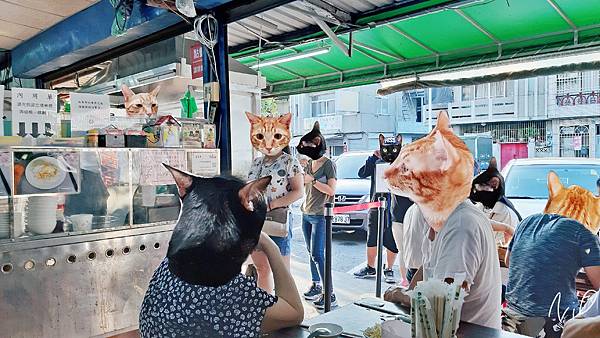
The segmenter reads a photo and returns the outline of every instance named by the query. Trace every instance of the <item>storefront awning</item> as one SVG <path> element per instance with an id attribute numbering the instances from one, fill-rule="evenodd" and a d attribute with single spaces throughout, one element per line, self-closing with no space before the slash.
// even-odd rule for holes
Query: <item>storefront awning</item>
<path id="1" fill-rule="evenodd" d="M 352 53 L 350 57 L 344 54 L 339 45 L 328 38 L 315 39 L 311 36 L 294 40 L 307 42 L 288 42 L 284 48 L 262 50 L 259 54 L 257 49 L 247 49 L 232 55 L 243 63 L 259 69 L 269 82 L 267 96 L 281 96 L 304 92 L 319 91 L 378 82 L 383 80 L 411 76 L 416 78 L 425 74 L 471 66 L 513 61 L 534 56 L 587 50 L 600 45 L 600 1 L 542 0 L 480 0 L 449 3 L 431 10 L 426 9 L 415 14 L 398 15 L 391 21 L 378 22 L 350 33 L 336 34 L 346 46 L 352 45 Z M 441 1 L 424 1 L 428 3 L 440 5 Z"/>

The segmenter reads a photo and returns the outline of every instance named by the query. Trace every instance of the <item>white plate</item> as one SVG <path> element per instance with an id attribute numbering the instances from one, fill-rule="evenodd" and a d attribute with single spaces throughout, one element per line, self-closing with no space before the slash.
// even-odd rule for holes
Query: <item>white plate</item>
<path id="1" fill-rule="evenodd" d="M 25 174 L 27 181 L 35 188 L 46 190 L 55 188 L 63 182 L 66 176 L 66 172 L 57 159 L 47 156 L 44 156 L 33 159 L 26 167 Z M 37 172 L 42 169 L 47 169 L 54 172 L 49 176 L 44 178 L 38 177 Z"/>

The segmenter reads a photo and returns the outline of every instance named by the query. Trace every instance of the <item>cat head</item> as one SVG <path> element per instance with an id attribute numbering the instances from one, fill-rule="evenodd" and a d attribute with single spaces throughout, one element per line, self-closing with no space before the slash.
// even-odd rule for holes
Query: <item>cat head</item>
<path id="1" fill-rule="evenodd" d="M 492 209 L 505 193 L 505 187 L 504 178 L 497 168 L 497 161 L 493 156 L 490 161 L 488 169 L 483 172 L 474 178 L 471 191 L 470 199 L 475 202 L 480 202 L 486 207 Z"/>
<path id="2" fill-rule="evenodd" d="M 552 171 L 548 173 L 548 183 L 549 197 L 545 208 L 544 213 L 549 214 L 556 214 L 576 220 L 582 224 L 593 233 L 597 234 L 600 229 L 600 198 L 595 197 L 593 193 L 579 186 L 575 185 L 565 188 L 561 182 L 557 174 Z"/>
<path id="3" fill-rule="evenodd" d="M 224 285 L 240 272 L 242 264 L 257 245 L 266 215 L 266 207 L 263 194 L 271 180 L 270 176 L 260 178 L 246 184 L 237 179 L 224 177 L 206 178 L 196 176 L 165 165 L 174 177 L 181 200 L 181 212 L 170 241 L 167 256 L 169 260 L 169 270 L 179 278 L 190 284 L 213 286 Z"/>
<path id="4" fill-rule="evenodd" d="M 393 193 L 408 197 L 418 204 L 429 225 L 436 230 L 440 229 L 454 209 L 470 195 L 474 162 L 471 153 L 463 141 L 453 133 L 449 123 L 447 112 L 443 111 L 438 114 L 437 125 L 427 136 L 402 147 L 398 157 L 384 174 Z"/>
<path id="5" fill-rule="evenodd" d="M 128 117 L 156 117 L 158 113 L 158 106 L 157 95 L 160 90 L 160 86 L 155 87 L 150 93 L 143 93 L 135 94 L 127 85 L 123 84 L 121 89 L 124 96 L 125 108 Z"/>
<path id="6" fill-rule="evenodd" d="M 318 121 L 316 121 L 313 126 L 312 130 L 303 136 L 302 137 L 297 148 L 298 153 L 307 156 L 312 159 L 316 160 L 320 158 L 325 154 L 326 150 L 326 144 L 324 136 L 320 133 L 320 126 Z"/>
<path id="7" fill-rule="evenodd" d="M 402 146 L 402 137 L 400 133 L 395 137 L 385 138 L 384 134 L 380 134 L 379 137 L 380 151 L 381 157 L 385 162 L 392 163 L 396 160 L 401 150 Z"/>
<path id="8" fill-rule="evenodd" d="M 288 146 L 291 139 L 290 125 L 292 115 L 288 113 L 278 117 L 260 117 L 246 111 L 246 115 L 251 125 L 250 136 L 251 143 L 255 149 L 268 156 L 274 156 L 279 154 Z"/>

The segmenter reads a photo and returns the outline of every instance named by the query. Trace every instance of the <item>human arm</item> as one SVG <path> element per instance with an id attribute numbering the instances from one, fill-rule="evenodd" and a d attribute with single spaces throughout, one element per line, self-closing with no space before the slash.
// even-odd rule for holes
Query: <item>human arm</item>
<path id="1" fill-rule="evenodd" d="M 583 319 L 575 318 L 570 320 L 566 322 L 562 335 L 562 338 L 583 338 L 594 337 L 600 330 L 600 317 L 592 317 Z"/>
<path id="2" fill-rule="evenodd" d="M 290 273 L 285 266 L 279 250 L 275 243 L 268 236 L 262 232 L 257 249 L 263 251 L 267 257 L 273 274 L 275 289 L 275 294 L 278 298 L 277 302 L 266 310 L 264 318 L 261 327 L 261 332 L 266 333 L 272 332 L 287 327 L 299 325 L 303 321 L 304 315 L 304 309 L 295 283 Z"/>
<path id="3" fill-rule="evenodd" d="M 401 287 L 393 286 L 389 288 L 384 294 L 384 300 L 387 301 L 400 304 L 404 306 L 410 307 L 411 305 L 410 297 L 406 293 L 405 291 L 411 290 L 415 288 L 417 283 L 423 280 L 423 267 L 420 267 L 413 277 L 409 286 L 407 289 Z"/>
<path id="4" fill-rule="evenodd" d="M 358 177 L 364 179 L 372 176 L 375 172 L 377 158 L 375 155 L 371 155 L 373 156 L 368 157 L 364 165 L 359 169 L 358 173 Z"/>
<path id="5" fill-rule="evenodd" d="M 584 270 L 586 274 L 594 289 L 598 290 L 599 288 L 600 290 L 600 266 L 587 266 L 589 267 L 584 267 Z"/>
<path id="6" fill-rule="evenodd" d="M 600 289 L 600 241 L 597 235 L 586 229 L 582 228 L 579 234 L 579 241 L 578 245 L 579 251 L 579 259 L 584 270 L 594 289 Z"/>
<path id="7" fill-rule="evenodd" d="M 335 178 L 332 178 L 328 179 L 326 184 L 319 181 L 314 181 L 313 185 L 316 189 L 329 196 L 334 196 L 336 187 L 337 181 Z"/>
<path id="8" fill-rule="evenodd" d="M 509 268 L 510 253 L 510 249 L 507 249 L 505 254 L 504 261 L 506 267 Z"/>
<path id="9" fill-rule="evenodd" d="M 301 199 L 303 195 L 304 175 L 298 174 L 289 179 L 289 181 L 291 190 L 285 195 L 270 202 L 269 208 L 274 209 L 288 206 L 300 199 Z"/>
<path id="10" fill-rule="evenodd" d="M 492 226 L 493 231 L 500 232 L 504 233 L 504 237 L 507 242 L 511 239 L 514 234 L 515 229 L 511 225 L 501 222 L 496 221 L 490 218 L 490 222 Z"/>

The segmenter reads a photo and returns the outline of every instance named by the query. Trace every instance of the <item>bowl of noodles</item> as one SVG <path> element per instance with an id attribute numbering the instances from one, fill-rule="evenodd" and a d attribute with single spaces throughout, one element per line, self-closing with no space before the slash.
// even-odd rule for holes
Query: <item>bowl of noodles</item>
<path id="1" fill-rule="evenodd" d="M 46 190 L 55 188 L 63 182 L 66 176 L 66 172 L 63 167 L 56 158 L 45 156 L 34 158 L 27 166 L 25 172 L 25 176 L 28 182 L 35 188 Z"/>

